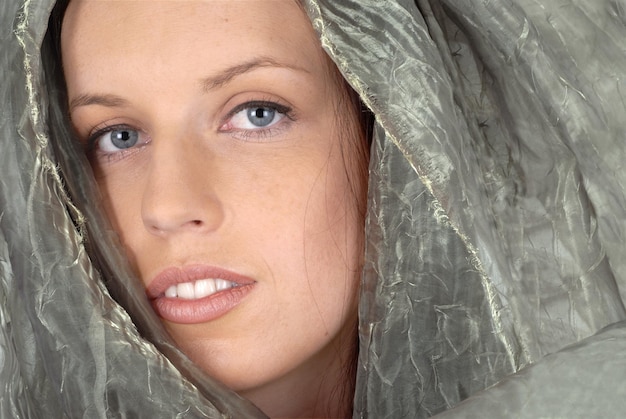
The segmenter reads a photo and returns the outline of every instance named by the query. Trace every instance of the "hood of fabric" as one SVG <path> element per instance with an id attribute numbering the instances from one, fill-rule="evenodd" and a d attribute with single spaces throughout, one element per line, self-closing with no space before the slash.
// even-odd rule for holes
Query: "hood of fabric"
<path id="1" fill-rule="evenodd" d="M 624 104 L 622 98 L 624 64 L 623 8 L 614 2 L 452 1 L 339 2 L 321 1 L 312 15 L 324 43 L 345 74 L 377 116 L 378 127 L 370 173 L 367 263 L 361 302 L 361 355 L 356 409 L 374 417 L 427 416 L 444 409 L 556 351 L 624 318 L 623 298 L 625 294 L 623 251 L 625 173 L 621 170 Z M 589 388 L 569 385 L 558 390 L 580 395 Z M 526 386 L 550 388 L 550 384 L 532 381 Z"/>
<path id="2" fill-rule="evenodd" d="M 525 415 L 531 417 L 603 412 L 608 417 L 623 409 L 626 337 L 624 299 L 626 295 L 626 177 L 622 136 L 626 103 L 622 97 L 626 67 L 626 9 L 617 1 L 443 0 L 346 1 L 310 0 L 306 8 L 327 52 L 376 117 L 369 175 L 366 258 L 360 297 L 360 349 L 354 417 L 427 417 L 441 412 L 452 417 Z M 62 69 L 43 67 L 42 46 L 54 0 L 10 1 L 0 5 L 0 68 L 2 72 L 0 128 L 0 405 L 1 417 L 264 417 L 255 407 L 199 371 L 174 347 L 149 305 L 97 203 L 99 199 L 85 159 L 73 146 L 59 99 L 63 93 L 51 82 Z"/>

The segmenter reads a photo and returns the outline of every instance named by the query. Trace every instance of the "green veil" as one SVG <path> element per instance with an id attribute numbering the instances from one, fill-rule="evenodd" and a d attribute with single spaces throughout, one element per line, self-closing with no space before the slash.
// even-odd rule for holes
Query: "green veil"
<path id="1" fill-rule="evenodd" d="M 307 11 L 325 49 L 376 117 L 370 169 L 365 266 L 360 297 L 360 349 L 353 417 L 532 417 L 617 416 L 626 408 L 626 242 L 626 148 L 622 143 L 626 125 L 626 4 L 619 0 L 503 0 L 495 3 L 482 0 L 308 0 Z M 98 197 L 83 157 L 73 147 L 61 106 L 62 88 L 55 81 L 61 69 L 51 64 L 42 46 L 54 0 L 7 0 L 0 5 L 0 107 L 0 416 L 20 418 L 55 417 L 264 417 L 254 406 L 202 374 L 172 345 L 146 301 L 97 205 Z"/>

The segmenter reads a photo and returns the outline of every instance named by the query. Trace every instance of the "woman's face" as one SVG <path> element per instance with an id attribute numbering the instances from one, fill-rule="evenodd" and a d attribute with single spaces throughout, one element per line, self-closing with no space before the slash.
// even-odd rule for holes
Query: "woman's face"
<path id="1" fill-rule="evenodd" d="M 355 118 L 310 25 L 294 0 L 256 1 L 155 2 L 151 1 L 72 1 L 65 16 L 62 37 L 63 58 L 73 125 L 86 147 L 109 214 L 158 314 L 181 348 L 206 371 L 262 406 L 274 387 L 310 393 L 319 380 L 341 368 L 340 358 L 350 353 L 356 322 L 356 297 L 360 267 L 362 218 L 349 179 L 358 169 L 349 156 L 355 140 Z"/>

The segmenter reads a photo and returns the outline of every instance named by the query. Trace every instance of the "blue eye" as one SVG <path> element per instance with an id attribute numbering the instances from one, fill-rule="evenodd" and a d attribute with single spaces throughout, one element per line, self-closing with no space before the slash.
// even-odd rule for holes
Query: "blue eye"
<path id="1" fill-rule="evenodd" d="M 276 116 L 277 110 L 267 107 L 252 107 L 247 109 L 247 117 L 250 123 L 258 127 L 265 127 L 271 124 L 274 120 Z"/>
<path id="2" fill-rule="evenodd" d="M 93 135 L 89 142 L 97 151 L 108 154 L 123 151 L 129 149 L 138 145 L 140 138 L 140 134 L 137 130 L 127 127 L 122 126 L 120 127 L 109 127 L 104 132 L 100 131 Z"/>
<path id="3" fill-rule="evenodd" d="M 119 149 L 126 149 L 134 146 L 138 141 L 139 136 L 137 131 L 133 130 L 123 129 L 125 130 L 116 130 L 112 131 L 104 135 L 109 135 L 111 143 L 115 147 Z"/>
<path id="4" fill-rule="evenodd" d="M 256 135 L 267 135 L 269 130 L 280 123 L 285 117 L 289 115 L 290 108 L 273 102 L 256 101 L 241 104 L 234 109 L 231 113 L 227 123 L 224 126 L 226 131 L 233 132 L 248 133 Z"/>

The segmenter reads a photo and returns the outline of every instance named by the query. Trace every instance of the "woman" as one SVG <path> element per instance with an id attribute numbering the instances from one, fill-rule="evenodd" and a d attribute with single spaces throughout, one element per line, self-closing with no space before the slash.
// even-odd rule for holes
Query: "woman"
<path id="1" fill-rule="evenodd" d="M 619 412 L 620 370 L 624 328 L 617 326 L 576 347 L 540 361 L 544 356 L 626 317 L 617 287 L 622 285 L 623 183 L 620 162 L 620 71 L 625 68 L 618 43 L 624 27 L 619 24 L 620 9 L 609 3 L 572 3 L 555 11 L 552 3 L 536 8 L 532 2 L 489 4 L 482 2 L 309 2 L 307 10 L 326 50 L 377 117 L 371 167 L 364 277 L 360 298 L 360 358 L 354 406 L 355 416 L 388 417 L 429 416 L 477 392 L 457 413 L 552 415 Z M 13 135 L 3 142 L 3 170 L 12 175 L 4 181 L 2 231 L 8 245 L 3 249 L 7 296 L 3 317 L 22 327 L 3 327 L 6 356 L 2 375 L 16 377 L 5 409 L 28 417 L 44 410 L 52 416 L 171 416 L 187 411 L 190 416 L 226 414 L 237 418 L 255 414 L 253 409 L 201 375 L 171 348 L 142 292 L 143 284 L 133 285 L 94 205 L 94 189 L 67 134 L 54 83 L 50 83 L 50 123 L 44 124 L 40 113 L 47 99 L 41 86 L 38 49 L 50 6 L 27 3 L 15 26 L 17 36 L 3 57 L 3 67 L 12 69 L 14 84 L 28 89 L 4 91 L 6 107 L 14 118 L 3 125 Z M 151 161 L 142 160 L 151 146 L 150 159 L 166 155 L 161 139 L 175 137 L 173 126 L 195 135 L 195 124 L 171 124 L 187 114 L 182 104 L 173 115 L 152 112 L 154 104 L 142 102 L 141 127 L 128 123 L 87 133 L 95 144 L 95 171 L 111 218 L 141 279 L 151 284 L 144 255 L 136 255 L 135 235 L 123 235 L 136 228 L 150 228 L 154 237 L 168 236 L 153 223 L 127 221 L 121 202 L 137 217 L 139 193 L 117 200 L 114 175 L 104 171 L 131 158 L 144 169 L 133 176 L 153 215 L 157 193 Z M 136 325 L 177 364 L 177 370 L 134 331 L 123 311 L 103 294 L 79 242 L 85 214 L 93 257 L 111 289 L 133 314 Z M 267 99 L 227 113 L 223 134 L 231 135 L 248 116 L 291 127 L 286 108 L 270 108 Z M 199 196 L 190 173 L 198 167 L 193 154 L 175 168 L 184 179 L 176 193 Z M 64 195 L 46 146 L 47 132 L 57 146 L 71 200 Z M 348 173 L 328 178 L 341 196 L 358 189 Z M 147 146 L 118 158 L 109 156 L 114 139 Z M 188 327 L 166 324 L 184 350 L 192 355 L 197 346 L 184 348 Z M 91 72 L 103 78 L 115 74 L 94 52 Z M 484 394 L 478 391 L 527 365 L 539 363 Z M 210 203 L 227 202 L 219 185 L 208 183 Z M 120 25 L 98 26 L 114 15 L 113 11 L 91 23 L 92 31 L 110 30 Z M 218 321 L 244 310 L 253 290 Z M 325 143 L 329 171 L 338 161 L 332 143 Z M 187 216 L 187 231 L 206 226 L 205 219 Z M 607 47 L 583 48 L 591 33 Z M 330 237 L 341 237 L 347 224 L 328 223 L 337 228 Z M 154 35 L 168 52 L 166 29 Z M 347 309 L 350 292 L 335 291 Z M 586 387 L 601 368 L 602 376 L 592 390 Z M 136 86 L 126 84 L 115 96 L 130 94 Z M 229 169 L 217 164 L 205 168 L 222 174 Z M 181 97 L 189 99 L 187 85 L 177 84 Z M 149 63 L 164 74 L 166 61 Z M 348 319 L 338 315 L 332 319 L 348 326 Z M 339 215 L 351 214 L 337 201 Z M 197 385 L 193 386 L 178 374 L 180 370 Z M 244 12 L 222 17 L 243 19 Z M 319 164 L 316 153 L 308 161 Z M 590 394 L 596 403 L 584 403 Z M 322 308 L 314 317 L 324 319 Z"/>
<path id="2" fill-rule="evenodd" d="M 70 2 L 63 21 L 61 45 L 70 115 L 74 131 L 88 153 L 109 216 L 154 307 L 179 347 L 202 369 L 253 402 L 271 417 L 344 417 L 350 414 L 352 391 L 356 358 L 356 297 L 362 258 L 366 140 L 359 124 L 360 116 L 339 73 L 323 51 L 302 7 L 293 1 L 257 2 Z"/>

